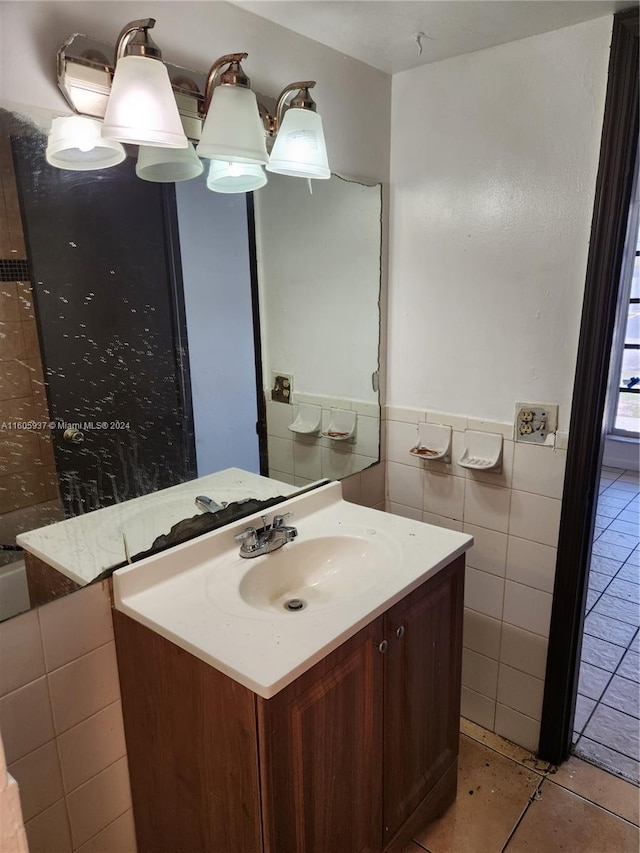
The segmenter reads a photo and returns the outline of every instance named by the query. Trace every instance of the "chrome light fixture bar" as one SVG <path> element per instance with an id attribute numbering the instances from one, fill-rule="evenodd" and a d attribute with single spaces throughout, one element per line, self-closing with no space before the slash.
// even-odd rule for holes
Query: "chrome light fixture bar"
<path id="1" fill-rule="evenodd" d="M 112 46 L 80 34 L 72 34 L 57 52 L 57 75 L 59 87 L 68 103 L 75 112 L 100 119 L 104 118 L 111 90 L 111 83 L 115 69 L 112 60 L 106 59 L 115 52 Z M 205 75 L 200 72 L 165 62 L 185 134 L 189 139 L 196 140 L 200 139 L 202 124 L 202 106 L 204 99 Z"/>

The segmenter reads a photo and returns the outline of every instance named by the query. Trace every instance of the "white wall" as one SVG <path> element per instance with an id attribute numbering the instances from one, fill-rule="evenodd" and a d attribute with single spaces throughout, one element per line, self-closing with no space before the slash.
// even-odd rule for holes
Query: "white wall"
<path id="1" fill-rule="evenodd" d="M 317 79 L 314 95 L 323 118 L 331 170 L 356 177 L 387 181 L 389 165 L 389 137 L 390 77 L 344 55 L 224 2 L 81 2 L 48 2 L 0 2 L 0 99 L 71 112 L 56 85 L 56 52 L 70 33 L 81 32 L 113 45 L 122 26 L 129 21 L 144 17 L 156 17 L 157 23 L 152 33 L 167 61 L 206 71 L 215 59 L 228 52 L 247 51 L 249 56 L 244 65 L 255 90 L 275 97 L 286 84 L 299 79 Z"/>
<path id="2" fill-rule="evenodd" d="M 306 182 L 271 174 L 268 185 L 254 195 L 256 208 L 256 233 L 263 358 L 264 388 L 271 388 L 272 370 L 294 374 L 294 391 L 377 403 L 379 394 L 373 389 L 372 375 L 378 368 L 379 350 L 381 266 L 381 192 L 379 186 L 368 186 L 333 176 L 329 181 L 314 181 L 311 195 Z"/>
<path id="3" fill-rule="evenodd" d="M 244 194 L 221 194 L 208 191 L 204 173 L 198 179 L 175 184 L 179 227 L 195 438 L 198 478 L 233 466 L 259 474 L 259 454 L 256 427 L 258 415 L 246 198 Z"/>
<path id="4" fill-rule="evenodd" d="M 394 76 L 392 89 L 391 230 L 389 282 L 387 420 L 387 510 L 472 534 L 476 543 L 467 558 L 465 602 L 462 715 L 530 749 L 536 749 L 539 734 L 566 455 L 566 432 L 562 447 L 535 446 L 512 442 L 515 401 L 559 402 L 561 430 L 568 427 L 604 106 L 612 18 L 609 17 L 441 62 Z M 505 437 L 502 473 L 474 473 L 458 466 L 466 428 L 500 433 Z M 417 424 L 424 421 L 451 424 L 454 438 L 451 464 L 416 462 L 407 452 L 415 442 Z"/>
<path id="5" fill-rule="evenodd" d="M 391 178 L 392 182 L 387 402 L 505 421 L 512 420 L 516 400 L 560 403 L 560 428 L 568 427 L 603 111 L 612 18 L 608 17 L 426 66 L 393 76 Z"/>

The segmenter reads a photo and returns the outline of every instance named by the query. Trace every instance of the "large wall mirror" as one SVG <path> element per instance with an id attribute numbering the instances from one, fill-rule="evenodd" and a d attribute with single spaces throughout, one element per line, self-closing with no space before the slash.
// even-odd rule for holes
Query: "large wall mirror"
<path id="1" fill-rule="evenodd" d="M 45 162 L 46 127 L 14 109 L 0 109 L 0 172 L 5 206 L 0 211 L 0 619 L 24 610 L 12 600 L 19 582 L 23 556 L 14 548 L 17 534 L 131 499 L 230 467 L 238 467 L 301 487 L 322 477 L 339 478 L 358 472 L 379 460 L 380 419 L 377 383 L 380 330 L 381 187 L 339 178 L 312 182 L 275 175 L 254 195 L 225 195 L 208 191 L 205 177 L 174 185 L 144 182 L 135 176 L 135 151 L 120 166 L 95 172 L 70 172 L 52 168 Z"/>

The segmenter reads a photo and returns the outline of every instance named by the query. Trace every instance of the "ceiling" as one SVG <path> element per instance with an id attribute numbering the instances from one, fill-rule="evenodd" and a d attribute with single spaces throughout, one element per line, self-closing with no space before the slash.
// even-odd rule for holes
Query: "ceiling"
<path id="1" fill-rule="evenodd" d="M 513 41 L 603 16 L 633 5 L 633 0 L 408 0 L 281 0 L 240 0 L 235 5 L 330 47 L 387 73 L 395 73 L 458 55 Z M 415 37 L 415 33 L 423 33 L 421 54 Z"/>

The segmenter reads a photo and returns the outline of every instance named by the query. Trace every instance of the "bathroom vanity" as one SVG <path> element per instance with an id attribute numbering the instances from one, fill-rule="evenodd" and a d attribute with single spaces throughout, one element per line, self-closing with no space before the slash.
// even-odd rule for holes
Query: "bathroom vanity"
<path id="1" fill-rule="evenodd" d="M 410 837 L 450 804 L 456 792 L 465 550 L 473 543 L 471 537 L 343 502 L 340 484 L 334 483 L 281 505 L 293 513 L 299 537 L 276 552 L 250 560 L 240 558 L 234 536 L 251 522 L 249 518 L 116 572 L 114 619 L 126 737 L 139 853 L 401 853 Z M 289 612 L 281 604 L 293 593 L 307 604 L 300 612 Z"/>

